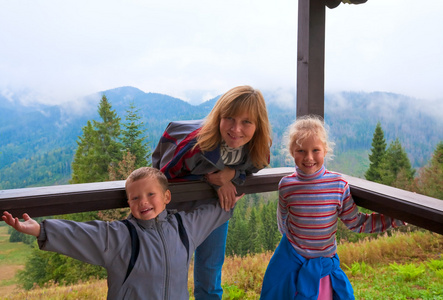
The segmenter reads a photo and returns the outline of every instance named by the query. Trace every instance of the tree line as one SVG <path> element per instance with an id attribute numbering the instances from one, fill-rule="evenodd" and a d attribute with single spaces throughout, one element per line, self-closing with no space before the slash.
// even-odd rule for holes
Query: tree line
<path id="1" fill-rule="evenodd" d="M 133 103 L 129 105 L 123 123 L 104 94 L 98 106 L 99 120 L 88 121 L 82 129 L 82 134 L 78 139 L 72 167 L 71 183 L 83 183 L 125 179 L 134 169 L 148 165 L 151 152 L 147 139 L 146 130 Z M 419 171 L 417 176 L 398 138 L 387 146 L 380 123 L 378 123 L 373 136 L 369 167 L 365 174 L 366 179 L 380 183 L 422 193 L 443 200 L 443 142 L 439 143 L 431 160 L 427 166 Z M 238 202 L 233 216 L 229 222 L 229 229 L 226 255 L 243 255 L 274 250 L 281 237 L 277 227 L 276 212 L 278 201 L 277 192 L 247 195 Z M 19 271 L 19 279 L 24 288 L 29 289 L 36 284 L 41 286 L 49 281 L 64 284 L 70 284 L 93 277 L 103 278 L 107 275 L 103 268 L 89 265 L 59 254 L 40 251 L 34 241 L 32 251 L 23 271 Z M 129 211 L 128 209 L 105 210 L 53 217 L 81 221 L 85 221 L 98 219 L 110 221 L 125 218 Z M 338 239 L 356 240 L 367 235 L 355 235 L 343 226 L 339 226 L 337 235 Z M 33 242 L 24 236 L 13 234 L 10 241 Z"/>
<path id="2" fill-rule="evenodd" d="M 2 169 L 1 174 L 1 184 L 0 189 L 13 189 L 38 186 L 67 184 L 66 178 L 71 176 L 72 173 L 70 161 L 74 155 L 74 151 L 68 148 L 58 148 L 45 153 L 36 155 L 29 158 L 21 159 Z"/>
<path id="3" fill-rule="evenodd" d="M 387 93 L 358 93 L 351 92 L 325 95 L 325 119 L 330 128 L 330 137 L 335 143 L 335 159 L 327 164 L 330 169 L 350 175 L 363 178 L 369 164 L 368 155 L 375 126 L 374 120 L 379 120 L 385 131 L 387 140 L 399 139 L 406 150 L 412 166 L 417 169 L 423 167 L 429 160 L 436 144 L 443 139 L 443 121 L 434 115 L 428 114 L 425 109 L 415 107 L 417 101 L 404 96 Z M 72 177 L 71 167 L 74 153 L 78 146 L 76 142 L 81 134 L 82 127 L 87 124 L 87 120 L 100 119 L 96 109 L 102 95 L 89 98 L 87 108 L 82 105 L 81 100 L 74 111 L 62 106 L 39 105 L 35 107 L 24 107 L 17 103 L 11 106 L 11 111 L 0 110 L 0 179 L 0 189 L 21 188 L 46 185 L 67 184 Z M 187 120 L 204 118 L 213 106 L 218 97 L 197 105 L 192 105 L 182 100 L 165 95 L 144 92 L 132 87 L 123 87 L 103 92 L 112 102 L 112 106 L 124 122 L 125 111 L 131 102 L 135 104 L 140 112 L 141 119 L 148 130 L 147 140 L 153 145 L 157 142 L 169 120 Z M 288 125 L 296 118 L 295 108 L 287 105 L 280 105 L 281 100 L 278 93 L 269 92 L 264 95 L 267 100 L 268 115 L 272 126 L 273 142 L 271 149 L 271 167 L 289 166 L 284 151 L 285 147 L 283 139 Z M 55 151 L 71 152 L 71 156 L 54 153 L 56 159 L 46 160 L 40 159 L 41 155 Z M 386 102 L 397 103 L 382 113 L 376 108 Z M 70 169 L 60 168 L 62 164 Z M 406 122 L 402 120 L 414 120 L 414 122 Z M 44 171 L 51 168 L 51 172 Z M 82 106 L 85 110 L 80 112 Z M 33 175 L 40 172 L 39 176 Z"/>
<path id="4" fill-rule="evenodd" d="M 371 152 L 369 155 L 370 165 L 364 176 L 367 180 L 418 193 L 443 200 L 443 141 L 438 143 L 430 160 L 424 168 L 420 168 L 417 175 L 416 170 L 412 168 L 409 160 L 407 154 L 397 138 L 387 146 L 383 130 L 379 121 L 378 122 L 373 136 Z"/>

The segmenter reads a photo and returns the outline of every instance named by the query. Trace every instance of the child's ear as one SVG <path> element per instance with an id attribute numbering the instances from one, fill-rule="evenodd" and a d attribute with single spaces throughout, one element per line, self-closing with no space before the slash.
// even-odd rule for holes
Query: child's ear
<path id="1" fill-rule="evenodd" d="M 171 201 L 172 195 L 171 197 L 171 193 L 169 189 L 165 191 L 165 204 L 167 204 Z"/>

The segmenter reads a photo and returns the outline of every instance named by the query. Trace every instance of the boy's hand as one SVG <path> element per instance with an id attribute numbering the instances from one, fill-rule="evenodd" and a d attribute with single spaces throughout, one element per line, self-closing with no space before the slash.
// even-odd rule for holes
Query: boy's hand
<path id="1" fill-rule="evenodd" d="M 16 217 L 14 218 L 9 212 L 5 211 L 3 214 L 2 218 L 5 222 L 16 230 L 23 233 L 37 237 L 39 236 L 40 232 L 40 224 L 31 218 L 30 218 L 28 214 L 24 213 L 23 216 L 24 222 L 20 222 L 18 218 Z"/>

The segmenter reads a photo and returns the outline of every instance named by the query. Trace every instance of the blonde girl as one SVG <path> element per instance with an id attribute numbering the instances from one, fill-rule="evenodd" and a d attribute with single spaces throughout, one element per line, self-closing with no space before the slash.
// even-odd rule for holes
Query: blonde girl
<path id="1" fill-rule="evenodd" d="M 368 214 L 360 213 L 350 193 L 349 184 L 341 174 L 329 171 L 324 167 L 324 160 L 327 153 L 332 151 L 323 120 L 317 116 L 305 116 L 297 119 L 289 128 L 289 138 L 288 149 L 295 162 L 296 168 L 293 174 L 283 177 L 279 184 L 279 203 L 277 213 L 277 220 L 279 229 L 283 236 L 268 266 L 264 277 L 261 295 L 261 300 L 288 299 L 354 299 L 352 286 L 341 268 L 337 252 L 336 233 L 339 218 L 351 231 L 369 233 L 380 232 L 403 225 L 403 222 L 377 213 Z"/>

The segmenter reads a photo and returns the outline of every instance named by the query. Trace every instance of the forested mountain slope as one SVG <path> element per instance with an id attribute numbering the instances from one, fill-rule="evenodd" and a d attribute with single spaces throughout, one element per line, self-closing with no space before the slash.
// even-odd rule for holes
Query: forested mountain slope
<path id="1" fill-rule="evenodd" d="M 103 93 L 106 96 L 123 122 L 130 103 L 134 103 L 146 127 L 151 148 L 154 148 L 167 123 L 172 120 L 204 118 L 213 106 L 217 98 L 211 99 L 199 105 L 192 105 L 182 100 L 165 95 L 153 93 L 147 93 L 132 87 L 122 87 L 87 96 L 74 103 L 69 103 L 58 106 L 50 106 L 41 104 L 23 105 L 20 98 L 0 96 L 0 189 L 18 188 L 40 185 L 63 184 L 70 179 L 72 158 L 77 146 L 76 142 L 88 120 L 98 120 L 97 106 Z M 330 128 L 331 138 L 335 142 L 334 161 L 329 163 L 329 168 L 352 175 L 362 177 L 368 165 L 368 155 L 376 123 L 380 121 L 388 143 L 397 137 L 407 152 L 414 167 L 421 167 L 428 161 L 437 143 L 443 140 L 443 109 L 421 105 L 422 101 L 401 95 L 379 92 L 367 93 L 344 92 L 335 94 L 328 94 L 325 98 L 325 119 Z M 273 142 L 271 162 L 272 167 L 293 165 L 284 153 L 285 145 L 282 138 L 287 127 L 295 117 L 295 101 L 292 95 L 263 91 L 267 104 L 273 131 Z"/>

